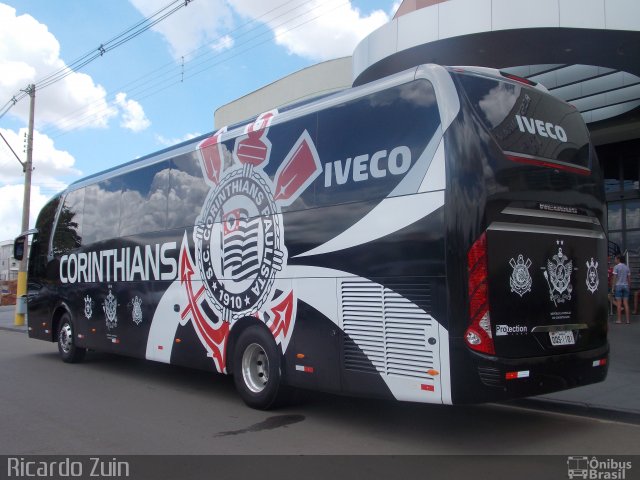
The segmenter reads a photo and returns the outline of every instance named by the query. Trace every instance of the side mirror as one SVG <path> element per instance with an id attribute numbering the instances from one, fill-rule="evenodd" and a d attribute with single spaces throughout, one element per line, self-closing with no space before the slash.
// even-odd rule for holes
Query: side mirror
<path id="1" fill-rule="evenodd" d="M 29 235 L 33 235 L 38 233 L 38 229 L 34 228 L 21 233 L 21 235 L 16 238 L 14 242 L 13 253 L 13 257 L 17 260 L 22 260 L 25 254 L 25 247 L 27 243 L 27 239 Z"/>
<path id="2" fill-rule="evenodd" d="M 16 238 L 14 242 L 13 251 L 13 257 L 17 260 L 22 260 L 24 256 L 24 247 L 27 236 L 21 236 L 17 238 Z"/>

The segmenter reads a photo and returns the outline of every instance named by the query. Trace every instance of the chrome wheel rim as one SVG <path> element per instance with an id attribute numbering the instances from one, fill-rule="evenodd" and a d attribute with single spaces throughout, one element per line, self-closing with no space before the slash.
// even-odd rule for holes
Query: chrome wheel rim
<path id="1" fill-rule="evenodd" d="M 70 324 L 65 323 L 62 327 L 59 333 L 59 343 L 61 348 L 65 354 L 70 352 L 73 344 L 72 335 L 72 330 Z"/>
<path id="2" fill-rule="evenodd" d="M 268 382 L 269 372 L 269 363 L 268 358 L 262 347 L 258 344 L 252 343 L 244 351 L 242 359 L 242 373 L 244 382 L 251 392 L 255 393 L 259 393 L 264 390 Z"/>

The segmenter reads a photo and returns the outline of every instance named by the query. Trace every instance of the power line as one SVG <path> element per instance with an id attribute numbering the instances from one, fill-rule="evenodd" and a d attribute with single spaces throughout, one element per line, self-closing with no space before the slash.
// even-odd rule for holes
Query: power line
<path id="1" fill-rule="evenodd" d="M 108 52 L 135 38 L 187 5 L 194 0 L 173 0 L 173 1 L 150 16 L 135 24 L 106 42 L 97 47 L 68 65 L 48 75 L 36 82 L 36 86 L 39 91 L 63 79 L 69 75 L 76 72 L 82 68 Z M 19 101 L 28 96 L 28 92 L 22 91 L 15 95 L 0 108 L 0 119 Z"/>
<path id="2" fill-rule="evenodd" d="M 277 25 L 269 27 L 270 29 L 249 38 L 244 42 L 240 44 L 234 45 L 233 49 L 244 46 L 249 46 L 247 48 L 237 51 L 232 55 L 228 55 L 232 50 L 221 52 L 212 56 L 208 47 L 221 40 L 227 35 L 222 35 L 215 40 L 193 51 L 194 53 L 207 48 L 205 52 L 198 54 L 189 62 L 193 64 L 188 66 L 192 69 L 202 67 L 188 75 L 184 75 L 183 67 L 171 63 L 172 68 L 160 76 L 160 82 L 156 81 L 157 77 L 151 82 L 141 80 L 152 75 L 153 72 L 129 83 L 139 83 L 136 89 L 142 94 L 147 93 L 143 98 L 148 98 L 181 83 L 185 79 L 193 78 L 216 66 L 228 61 L 245 53 L 270 41 L 271 38 L 255 43 L 257 40 L 285 25 L 292 24 L 295 20 L 308 15 L 319 9 L 319 7 L 315 7 L 300 14 L 286 20 Z M 349 2 L 345 1 L 331 9 L 323 12 L 311 18 L 305 20 L 291 27 L 275 33 L 276 38 L 280 37 L 334 11 Z M 41 183 L 35 182 L 41 188 L 44 195 L 46 191 L 57 192 L 61 185 L 44 181 Z M 238 30 L 252 23 L 258 23 L 258 19 L 266 16 L 294 0 L 290 0 L 272 9 L 261 16 L 246 23 L 235 30 Z M 289 14 L 304 5 L 299 5 L 269 20 L 272 21 Z M 259 25 L 242 33 L 237 38 L 247 35 L 261 27 L 263 25 Z M 166 70 L 166 65 L 156 69 L 160 71 Z M 68 132 L 65 132 L 51 138 L 56 138 Z M 171 72 L 177 69 L 181 70 L 176 73 Z M 73 128 L 77 128 L 83 124 L 80 123 Z M 112 48 L 116 48 L 118 45 L 113 44 Z M 212 64 L 218 57 L 220 60 Z M 219 58 L 225 55 L 227 55 L 227 58 Z M 128 37 L 122 37 L 123 41 L 129 41 L 123 39 Z M 202 61 L 196 61 L 202 59 Z"/>
<path id="3" fill-rule="evenodd" d="M 310 14 L 321 7 L 315 7 L 270 28 L 272 29 L 258 34 L 239 44 L 234 45 L 232 49 L 212 55 L 209 51 L 198 55 L 184 64 L 187 68 L 183 73 L 181 65 L 173 63 L 160 67 L 156 71 L 164 69 L 168 65 L 173 65 L 174 72 L 170 71 L 156 77 L 151 81 L 143 82 L 128 92 L 129 95 L 135 95 L 137 100 L 148 98 L 183 82 L 230 60 L 271 41 L 270 37 L 265 40 L 255 43 L 256 40 L 267 35 L 271 35 L 272 31 Z M 87 113 L 77 117 L 77 121 L 73 122 L 74 115 L 70 116 L 70 125 L 66 128 L 53 126 L 50 130 L 44 129 L 43 133 L 57 131 L 61 133 L 52 135 L 53 140 L 89 123 L 88 120 L 102 113 L 106 113 L 112 106 L 108 105 L 95 112 Z M 346 1 L 331 8 L 290 28 L 282 30 L 274 35 L 280 37 L 340 8 L 350 2 Z M 207 48 L 216 43 L 228 35 L 228 33 L 218 37 L 210 43 L 195 50 L 189 54 Z M 305 5 L 299 5 L 275 17 L 272 20 L 282 17 Z M 248 30 L 235 38 L 239 38 L 258 29 L 261 25 Z M 283 4 L 257 18 L 261 18 L 286 4 Z M 134 84 L 147 77 L 148 74 L 128 84 Z M 248 47 L 230 54 L 234 50 L 248 45 Z M 199 67 L 203 67 L 189 74 L 188 71 Z M 222 56 L 227 56 L 214 63 L 210 63 Z M 242 25 L 245 26 L 257 21 L 257 19 Z"/>
<path id="4" fill-rule="evenodd" d="M 177 0 L 180 4 L 176 7 L 160 16 L 152 22 L 147 23 L 142 27 L 125 36 L 100 45 L 95 53 L 88 58 L 79 63 L 80 64 L 44 82 L 39 86 L 40 90 L 57 82 L 100 57 L 112 50 L 140 35 L 185 6 L 193 0 Z"/>
<path id="5" fill-rule="evenodd" d="M 164 91 L 168 81 L 179 76 L 183 80 L 184 71 L 182 66 L 178 66 L 173 60 L 109 92 L 107 96 L 113 100 L 116 93 L 126 89 L 129 95 L 134 95 L 145 92 L 157 86 L 161 87 L 158 91 Z M 265 17 L 284 6 L 296 0 L 289 0 L 269 10 L 260 16 L 248 21 L 232 30 L 215 38 L 210 42 L 185 54 L 188 59 L 185 65 L 189 69 L 189 64 L 202 57 L 210 54 L 210 47 L 218 43 L 227 36 L 241 31 L 245 27 L 254 23 L 258 25 L 234 37 L 239 38 L 260 28 L 259 20 Z M 82 120 L 93 118 L 102 113 L 106 114 L 111 107 L 109 104 L 94 112 L 86 112 L 89 107 L 103 103 L 103 99 L 101 98 L 89 104 L 79 108 L 65 117 L 70 120 L 71 128 L 52 126 L 41 131 L 47 134 L 53 131 L 67 132 L 83 126 L 90 122 Z M 273 18 L 277 19 L 302 7 L 304 3 L 299 5 Z M 214 56 L 224 55 L 228 52 L 222 52 Z M 78 121 L 71 121 L 76 117 Z M 171 82 L 172 85 L 180 82 Z"/>
<path id="6" fill-rule="evenodd" d="M 141 26 L 174 4 L 180 2 L 180 0 L 174 0 L 173 2 L 154 13 L 149 17 L 145 18 L 131 27 L 117 35 L 113 38 L 97 47 L 91 50 L 68 65 L 52 73 L 37 81 L 36 84 L 39 84 L 47 82 L 54 78 L 75 68 L 80 68 L 79 66 L 89 58 L 94 58 L 96 53 L 102 55 L 107 51 L 103 49 L 133 30 Z"/>
<path id="7" fill-rule="evenodd" d="M 316 20 L 321 17 L 330 13 L 350 2 L 349 1 L 345 1 L 328 10 L 302 22 L 290 28 L 281 31 L 275 34 L 275 38 L 282 37 L 288 33 Z M 240 55 L 250 50 L 251 48 L 263 45 L 271 40 L 267 39 L 250 46 L 242 51 L 228 57 L 207 67 L 201 69 L 190 75 L 186 75 L 185 79 L 191 78 L 198 75 L 211 68 Z M 314 11 L 321 7 L 316 7 L 280 24 L 272 28 L 274 30 Z M 272 32 L 267 31 L 262 33 L 251 39 L 241 44 L 240 46 L 248 45 L 252 41 Z M 213 57 L 205 60 L 193 66 L 195 67 L 204 66 L 220 55 L 216 55 Z"/>
<path id="8" fill-rule="evenodd" d="M 11 146 L 2 133 L 3 132 L 0 132 L 0 136 L 4 141 L 7 146 L 11 151 L 15 157 L 22 166 L 24 169 L 25 164 L 20 159 Z"/>

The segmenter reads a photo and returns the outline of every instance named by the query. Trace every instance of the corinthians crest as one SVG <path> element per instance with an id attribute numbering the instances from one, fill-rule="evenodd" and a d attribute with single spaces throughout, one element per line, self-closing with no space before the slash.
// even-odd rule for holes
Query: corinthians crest
<path id="1" fill-rule="evenodd" d="M 532 279 L 528 270 L 532 263 L 530 259 L 524 260 L 523 255 L 519 254 L 517 261 L 511 258 L 509 262 L 513 269 L 510 279 L 511 292 L 515 292 L 521 297 L 526 293 L 531 291 L 532 283 Z"/>
<path id="2" fill-rule="evenodd" d="M 594 262 L 593 256 L 590 261 L 586 262 L 587 269 L 586 284 L 589 291 L 593 294 L 597 291 L 599 285 L 598 268 L 598 262 Z"/>
<path id="3" fill-rule="evenodd" d="M 132 319 L 135 324 L 138 325 L 142 322 L 143 318 L 142 317 L 142 301 L 137 295 L 132 301 Z"/>
<path id="4" fill-rule="evenodd" d="M 84 313 L 85 317 L 89 320 L 92 316 L 93 312 L 92 308 L 93 304 L 93 302 L 90 296 L 88 295 L 84 298 L 85 304 L 84 309 Z"/>
<path id="5" fill-rule="evenodd" d="M 111 291 L 112 286 L 109 286 L 109 292 L 107 296 L 103 302 L 103 310 L 105 314 L 106 323 L 107 329 L 112 329 L 117 327 L 117 308 L 118 304 L 116 298 Z"/>
<path id="6" fill-rule="evenodd" d="M 549 287 L 550 298 L 556 306 L 560 303 L 570 300 L 573 288 L 570 282 L 573 269 L 573 262 L 564 254 L 561 246 L 559 246 L 557 254 L 553 256 L 551 260 L 547 260 L 547 266 L 543 273 Z M 563 245 L 563 241 L 558 241 L 558 245 Z"/>
<path id="7" fill-rule="evenodd" d="M 226 338 L 232 321 L 252 315 L 264 321 L 284 351 L 290 336 L 296 301 L 293 291 L 282 293 L 274 299 L 276 275 L 287 265 L 288 254 L 284 242 L 281 208 L 292 204 L 322 171 L 319 156 L 309 133 L 305 129 L 282 161 L 272 180 L 264 171 L 271 159 L 271 143 L 268 137 L 269 126 L 278 111 L 274 110 L 260 115 L 255 122 L 245 127 L 244 134 L 236 138 L 232 153 L 222 141 L 226 128 L 200 144 L 201 166 L 210 189 L 193 232 L 195 255 L 193 260 L 184 241 L 180 261 L 180 276 L 189 296 L 189 305 L 182 315 L 183 319 L 190 318 L 203 344 L 213 358 L 219 371 L 224 370 Z M 194 292 L 191 278 L 197 270 L 203 285 Z M 213 312 L 217 318 L 211 318 Z"/>

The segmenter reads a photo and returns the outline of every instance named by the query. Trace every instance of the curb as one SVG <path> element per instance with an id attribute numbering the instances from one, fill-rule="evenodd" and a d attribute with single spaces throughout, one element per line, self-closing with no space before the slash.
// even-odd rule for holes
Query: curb
<path id="1" fill-rule="evenodd" d="M 640 425 L 640 411 L 636 410 L 618 409 L 575 402 L 556 400 L 526 398 L 503 403 L 509 405 L 516 407 L 558 413 L 618 422 L 637 425 Z"/>
<path id="2" fill-rule="evenodd" d="M 7 326 L 0 326 L 0 330 L 18 332 L 27 333 L 27 331 L 26 327 L 22 326 L 17 326 L 13 327 Z"/>

